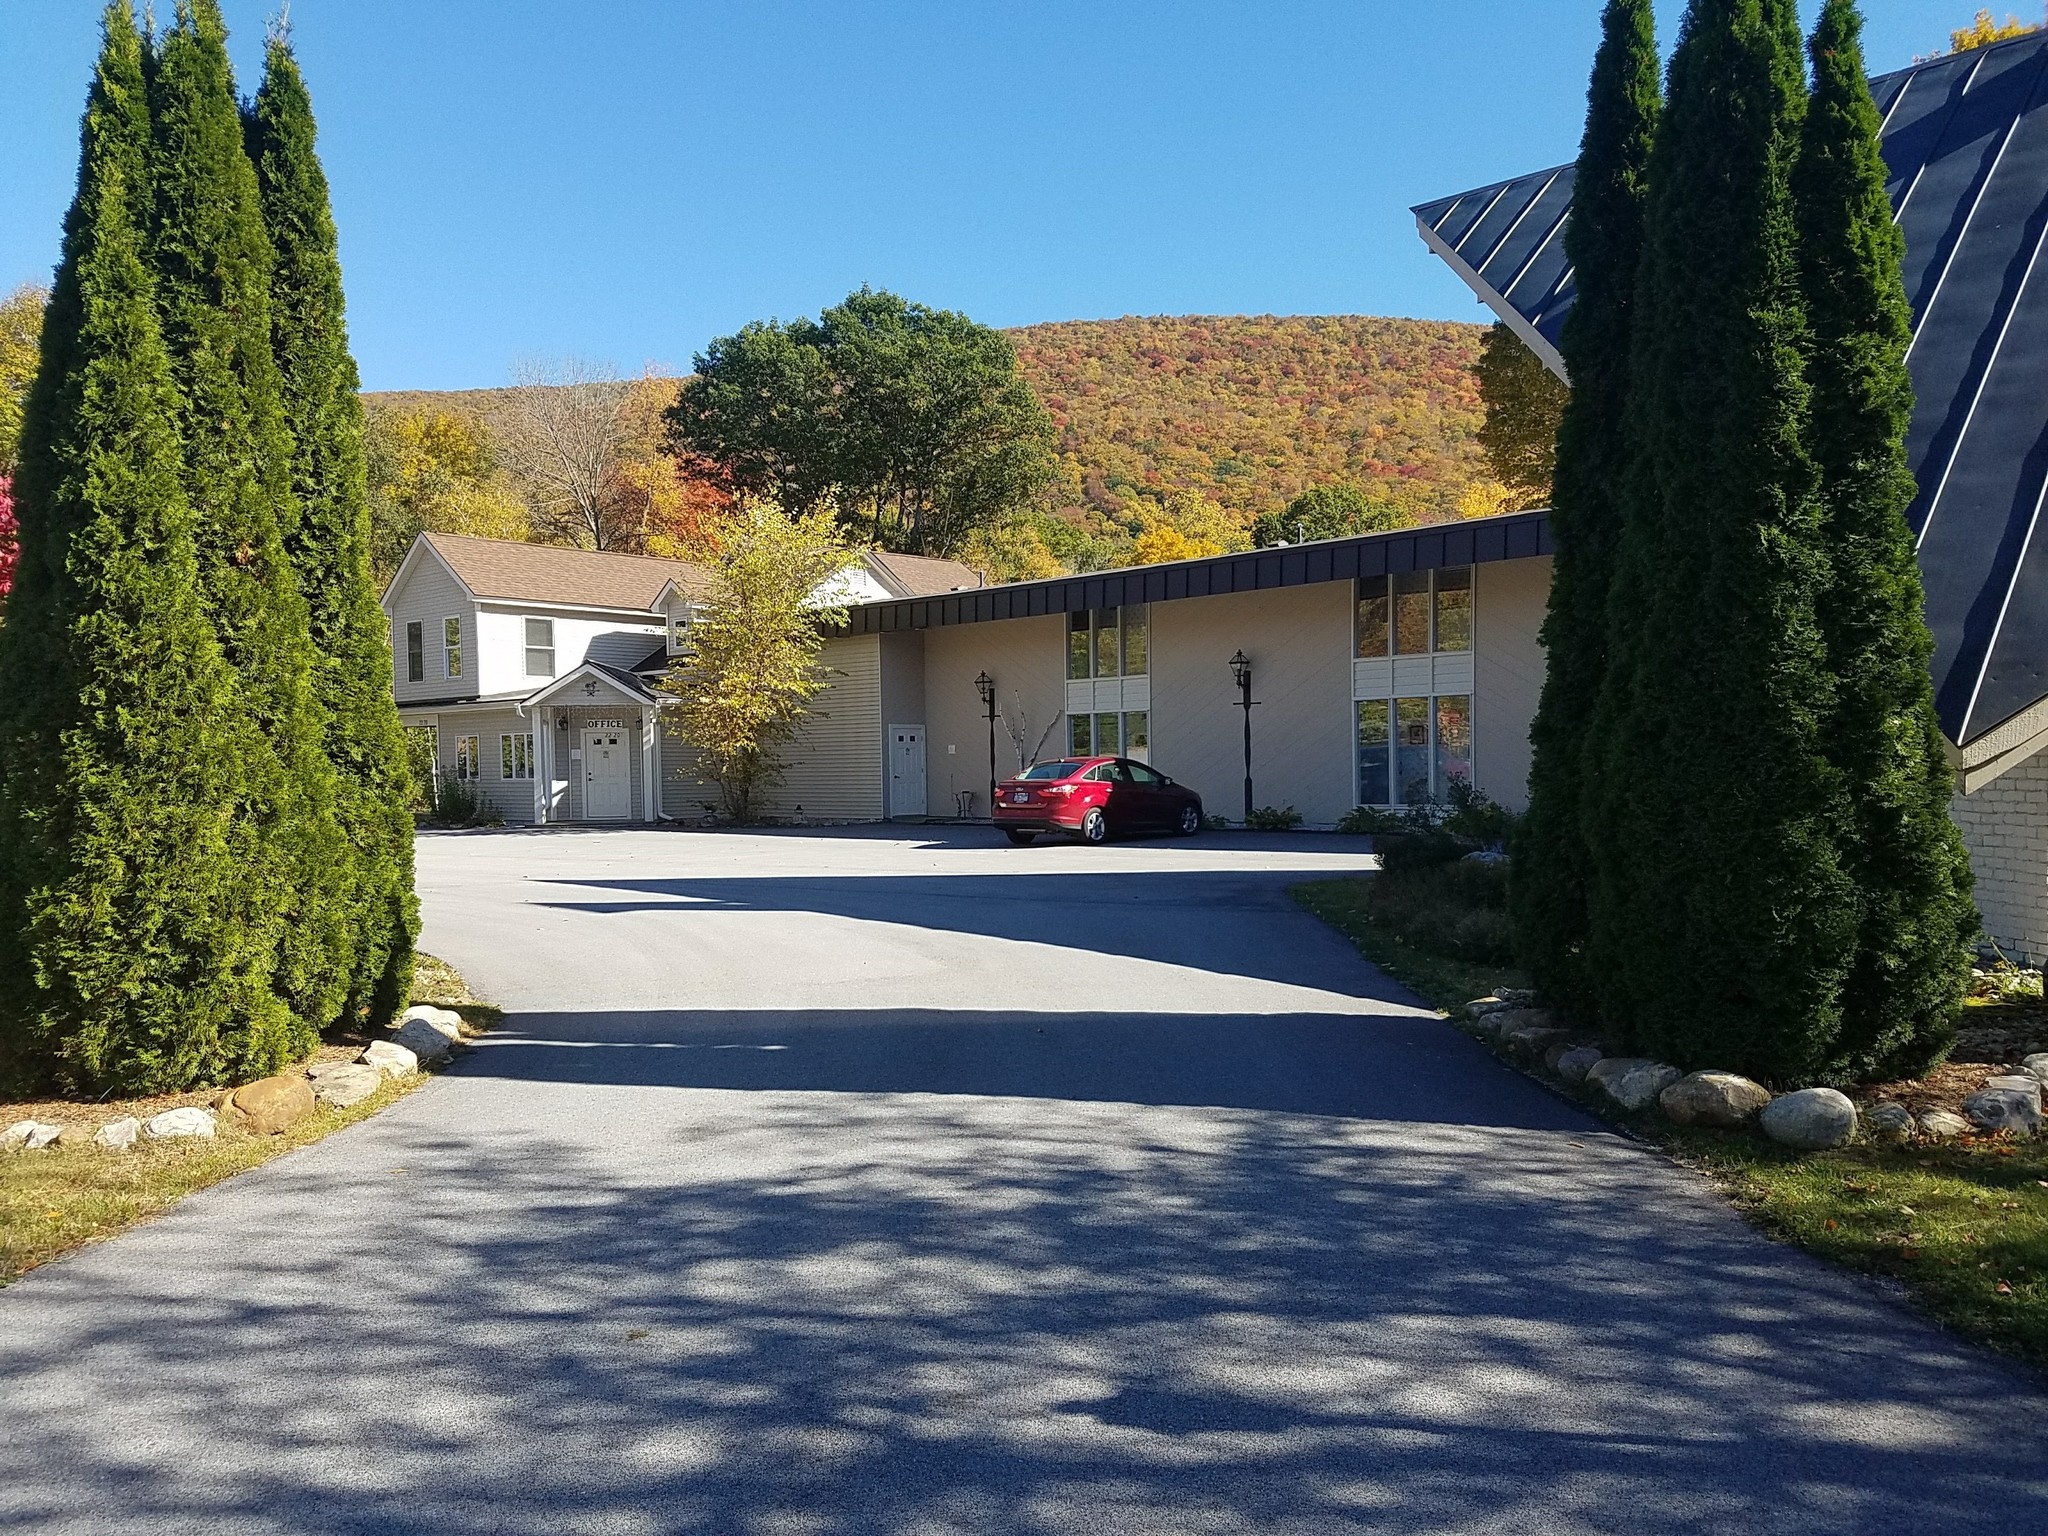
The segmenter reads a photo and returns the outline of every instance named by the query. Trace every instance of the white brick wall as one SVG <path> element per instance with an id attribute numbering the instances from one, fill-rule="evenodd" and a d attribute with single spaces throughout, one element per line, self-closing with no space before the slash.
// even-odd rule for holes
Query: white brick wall
<path id="1" fill-rule="evenodd" d="M 1969 849 L 1976 878 L 1975 894 L 1987 934 L 2013 959 L 2039 963 L 2048 957 L 2048 750 L 2029 759 L 1971 795 L 1954 797 L 1951 810 Z"/>

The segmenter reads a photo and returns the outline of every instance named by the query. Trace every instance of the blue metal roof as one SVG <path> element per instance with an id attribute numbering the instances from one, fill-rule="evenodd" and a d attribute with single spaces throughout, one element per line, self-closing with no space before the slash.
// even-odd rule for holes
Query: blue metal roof
<path id="1" fill-rule="evenodd" d="M 1933 669 L 1940 719 L 1952 742 L 1967 744 L 2048 697 L 2048 538 L 2035 537 L 2048 482 L 2048 266 L 2041 260 L 2048 237 L 2048 33 L 1933 60 L 1873 79 L 1892 203 L 1905 239 L 1905 281 L 1915 324 L 1909 366 L 1917 397 L 1907 448 L 1920 491 L 1911 509 L 1935 647 Z M 1413 209 L 1425 241 L 1562 377 L 1557 338 L 1574 293 L 1562 239 L 1573 174 L 1570 166 L 1537 172 Z"/>

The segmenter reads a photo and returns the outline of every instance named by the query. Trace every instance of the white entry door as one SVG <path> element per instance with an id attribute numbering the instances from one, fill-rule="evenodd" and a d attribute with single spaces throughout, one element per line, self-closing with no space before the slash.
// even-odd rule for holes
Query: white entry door
<path id="1" fill-rule="evenodd" d="M 927 814 L 927 779 L 924 726 L 919 725 L 889 726 L 890 744 L 889 769 L 889 814 L 893 817 L 923 816 Z"/>
<path id="2" fill-rule="evenodd" d="M 602 728 L 583 731 L 584 817 L 589 820 L 623 820 L 629 818 L 631 805 L 631 747 L 629 733 L 622 728 Z"/>

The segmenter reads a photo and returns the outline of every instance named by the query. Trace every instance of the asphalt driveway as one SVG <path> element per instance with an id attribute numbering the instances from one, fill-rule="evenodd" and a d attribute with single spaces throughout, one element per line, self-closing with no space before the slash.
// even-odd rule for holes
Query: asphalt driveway
<path id="1" fill-rule="evenodd" d="M 1354 842 L 1300 837 L 1010 849 L 980 830 L 840 834 L 510 833 L 422 839 L 426 943 L 512 1012 L 506 1030 L 394 1110 L 190 1200 L 164 1219 L 0 1290 L 0 1529 L 46 1532 L 887 1532 L 923 1536 L 1244 1533 L 2041 1531 L 2048 1528 L 2048 1402 L 2036 1381 L 1958 1344 L 1866 1286 L 1756 1237 L 1687 1174 L 1602 1130 L 1423 1011 L 1284 896 L 1292 880 L 1361 866 Z"/>

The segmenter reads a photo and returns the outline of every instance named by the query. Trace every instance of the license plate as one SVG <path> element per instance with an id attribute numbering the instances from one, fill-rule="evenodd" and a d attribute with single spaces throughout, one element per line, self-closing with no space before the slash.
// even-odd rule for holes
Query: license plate
<path id="1" fill-rule="evenodd" d="M 1032 798 L 1030 794 L 1025 792 L 1017 792 L 1012 795 L 1011 800 L 1011 804 L 1021 805 L 1030 803 Z"/>

